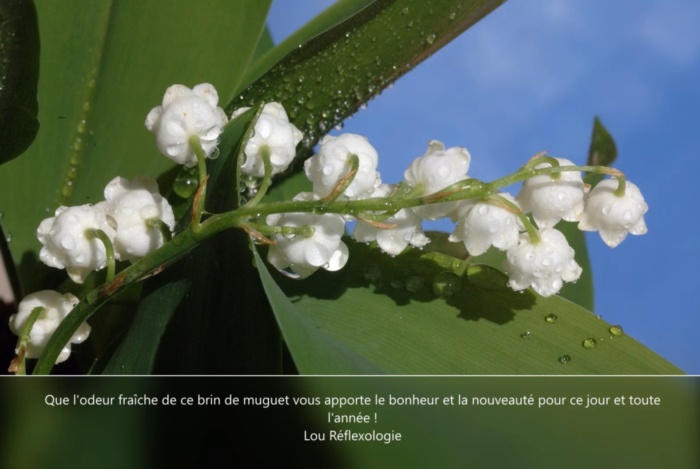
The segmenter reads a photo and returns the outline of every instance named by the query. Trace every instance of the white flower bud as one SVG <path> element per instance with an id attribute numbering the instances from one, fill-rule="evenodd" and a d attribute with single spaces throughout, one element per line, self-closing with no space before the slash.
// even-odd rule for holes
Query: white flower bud
<path id="1" fill-rule="evenodd" d="M 517 245 L 520 231 L 525 229 L 515 213 L 505 208 L 486 201 L 474 203 L 467 200 L 461 203 L 458 209 L 459 221 L 453 233 L 448 240 L 452 242 L 463 241 L 468 252 L 473 256 L 477 256 L 487 251 L 489 247 L 493 246 L 501 250 L 507 250 Z M 503 197 L 517 205 L 513 197 L 509 194 L 499 194 Z"/>
<path id="2" fill-rule="evenodd" d="M 135 260 L 143 257 L 163 245 L 164 241 L 162 231 L 156 226 L 149 225 L 149 220 L 160 219 L 172 230 L 175 225 L 173 210 L 167 201 L 159 193 L 157 182 L 153 178 L 146 176 L 137 176 L 131 181 L 121 177 L 114 178 L 105 188 L 104 195 L 108 204 L 107 209 L 108 221 L 113 224 L 116 232 L 113 242 L 116 258 L 122 260 Z"/>
<path id="3" fill-rule="evenodd" d="M 300 234 L 292 235 L 284 235 L 278 234 L 271 237 L 276 244 L 270 246 L 268 253 L 268 261 L 280 271 L 288 268 L 301 279 L 307 277 L 320 268 L 330 271 L 340 270 L 346 264 L 349 253 L 347 246 L 341 240 L 344 230 L 345 221 L 341 215 L 329 214 L 318 215 L 310 213 L 285 213 L 269 215 L 266 220 L 269 225 L 295 227 L 303 227 L 308 226 L 313 229 L 313 234 L 307 237 Z M 318 197 L 310 193 L 300 193 L 292 200 L 317 200 Z"/>
<path id="4" fill-rule="evenodd" d="M 578 225 L 579 229 L 586 231 L 598 231 L 603 241 L 611 248 L 615 247 L 625 239 L 628 233 L 635 235 L 642 235 L 647 233 L 647 227 L 643 216 L 649 209 L 638 187 L 629 181 L 625 182 L 625 194 L 621 196 L 614 195 L 619 183 L 616 179 L 606 179 L 599 182 L 593 189 L 587 199 L 583 216 Z"/>
<path id="5" fill-rule="evenodd" d="M 375 241 L 383 251 L 391 255 L 398 255 L 410 244 L 415 247 L 421 248 L 431 241 L 423 233 L 421 224 L 422 220 L 409 209 L 403 209 L 381 223 L 388 225 L 396 225 L 392 228 L 381 228 L 359 220 L 352 235 L 354 239 L 360 242 L 368 242 Z M 393 192 L 395 185 L 381 184 L 370 197 L 387 197 Z"/>
<path id="6" fill-rule="evenodd" d="M 538 244 L 532 244 L 530 238 L 527 233 L 521 234 L 519 242 L 516 246 L 508 250 L 504 267 L 509 276 L 509 286 L 515 290 L 523 290 L 530 286 L 540 295 L 546 297 L 556 294 L 562 287 L 564 282 L 574 282 L 580 277 L 582 270 L 574 259 L 574 251 L 569 245 L 564 234 L 552 228 L 546 228 L 539 231 L 541 240 Z"/>
<path id="7" fill-rule="evenodd" d="M 264 177 L 264 164 L 261 151 L 266 148 L 269 152 L 272 169 L 272 175 L 282 172 L 290 165 L 296 155 L 296 146 L 303 139 L 303 134 L 294 124 L 290 123 L 288 116 L 281 104 L 276 102 L 271 102 L 264 105 L 261 113 L 254 127 L 254 135 L 247 143 L 244 151 L 246 158 L 241 168 L 242 173 L 259 178 Z M 233 112 L 231 119 L 235 118 L 251 108 L 244 107 Z"/>
<path id="8" fill-rule="evenodd" d="M 40 260 L 50 267 L 65 269 L 72 280 L 77 283 L 83 283 L 85 279 L 92 271 L 104 268 L 107 262 L 105 245 L 99 238 L 86 235 L 87 230 L 103 230 L 110 239 L 114 238 L 115 230 L 109 225 L 106 215 L 107 202 L 101 202 L 93 206 L 89 204 L 80 206 L 69 207 L 61 206 L 55 212 L 55 216 L 42 221 L 37 230 L 37 237 L 43 246 L 39 254 Z"/>
<path id="9" fill-rule="evenodd" d="M 78 298 L 69 293 L 62 295 L 55 291 L 45 290 L 28 295 L 19 303 L 17 314 L 10 316 L 9 323 L 10 328 L 15 335 L 20 335 L 23 327 L 33 310 L 38 307 L 46 308 L 40 314 L 31 329 L 25 354 L 26 358 L 39 358 L 49 340 L 59 325 L 68 314 L 79 302 Z M 87 323 L 83 323 L 72 336 L 70 342 L 76 344 L 82 343 L 89 335 L 91 328 Z M 62 350 L 55 363 L 60 363 L 66 360 L 71 352 L 71 346 L 69 342 Z"/>
<path id="10" fill-rule="evenodd" d="M 422 195 L 428 195 L 433 194 L 459 181 L 466 179 L 470 164 L 471 156 L 465 148 L 453 147 L 446 150 L 442 142 L 432 140 L 429 145 L 424 155 L 414 160 L 404 174 L 405 181 L 412 187 L 423 187 Z M 433 220 L 444 217 L 455 215 L 454 211 L 457 207 L 457 202 L 446 202 L 427 205 L 414 208 L 414 212 L 419 216 L 425 219 Z"/>
<path id="11" fill-rule="evenodd" d="M 557 178 L 547 174 L 533 177 L 524 181 L 521 191 L 516 198 L 525 212 L 531 212 L 535 221 L 540 228 L 547 228 L 554 227 L 560 220 L 573 221 L 579 221 L 583 213 L 585 192 L 584 184 L 579 171 L 564 171 L 559 173 Z M 561 166 L 576 166 L 569 159 L 557 158 Z M 543 163 L 536 166 L 536 169 L 550 167 L 549 163 Z"/>
<path id="12" fill-rule="evenodd" d="M 155 134 L 158 148 L 163 154 L 177 163 L 191 168 L 197 163 L 196 156 L 189 143 L 189 137 L 198 135 L 202 148 L 208 157 L 212 154 L 218 144 L 218 139 L 227 120 L 226 116 L 222 108 L 217 107 L 218 99 L 217 90 L 210 84 L 204 83 L 195 86 L 192 90 L 182 85 L 172 85 L 166 91 L 161 105 L 152 109 L 148 115 L 145 122 L 146 128 Z"/>
<path id="13" fill-rule="evenodd" d="M 379 173 L 377 172 L 378 156 L 376 151 L 364 136 L 346 133 L 337 137 L 327 136 L 322 139 L 319 152 L 305 162 L 304 167 L 307 177 L 313 184 L 313 192 L 321 198 L 328 196 L 333 190 L 341 179 L 348 175 L 351 169 L 350 160 L 350 154 L 356 154 L 359 159 L 359 168 L 352 182 L 343 193 L 347 197 L 354 200 L 370 195 L 381 182 Z"/>

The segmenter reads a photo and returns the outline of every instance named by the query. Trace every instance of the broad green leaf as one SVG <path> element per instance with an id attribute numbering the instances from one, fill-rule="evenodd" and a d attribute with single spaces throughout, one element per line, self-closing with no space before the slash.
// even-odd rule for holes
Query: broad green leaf
<path id="1" fill-rule="evenodd" d="M 617 147 L 611 134 L 597 116 L 594 119 L 590 145 L 588 155 L 588 165 L 594 165 L 611 166 L 617 158 Z M 594 185 L 602 179 L 603 175 L 589 174 L 586 178 L 587 183 Z"/>
<path id="2" fill-rule="evenodd" d="M 37 0 L 41 49 L 39 92 L 41 129 L 36 140 L 23 157 L 10 162 L 0 170 L 0 211 L 4 212 L 3 227 L 14 236 L 10 248 L 17 263 L 21 258 L 20 279 L 25 290 L 37 289 L 36 254 L 40 246 L 34 234 L 40 220 L 50 216 L 59 205 L 77 205 L 101 200 L 104 187 L 115 176 L 132 177 L 138 173 L 156 176 L 173 164 L 157 152 L 153 136 L 145 128 L 143 122 L 150 109 L 160 104 L 166 88 L 175 82 L 191 86 L 205 81 L 216 85 L 223 103 L 229 99 L 253 55 L 263 28 L 270 1 L 231 2 L 226 0 L 213 0 L 196 7 L 190 2 L 161 0 L 143 2 L 62 0 Z"/>
<path id="3" fill-rule="evenodd" d="M 0 143 L 0 165 L 23 153 L 35 138 L 39 125 L 37 118 L 38 107 L 37 98 L 37 86 L 39 74 L 39 35 L 36 12 L 32 0 L 5 0 L 0 3 Z"/>
<path id="4" fill-rule="evenodd" d="M 326 132 L 355 112 L 359 107 L 501 4 L 505 0 L 428 0 L 421 2 L 409 0 L 377 0 L 345 21 L 300 45 L 249 87 L 228 105 L 228 110 L 263 102 L 276 101 L 282 103 L 294 124 L 305 133 L 305 137 L 297 151 L 305 155 Z"/>
<path id="5" fill-rule="evenodd" d="M 241 91 L 259 78 L 288 54 L 300 45 L 352 16 L 376 0 L 339 0 L 333 5 L 317 16 L 281 43 L 270 49 L 265 54 L 261 54 L 247 71 L 237 91 Z"/>
<path id="6" fill-rule="evenodd" d="M 262 283 L 280 329 L 297 367 L 298 371 L 303 374 L 381 374 L 381 370 L 340 342 L 323 332 L 318 330 L 289 300 L 271 277 L 263 261 L 255 249 L 254 255 Z"/>
<path id="7" fill-rule="evenodd" d="M 465 261 L 440 254 L 414 251 L 392 258 L 362 244 L 349 242 L 351 251 L 348 263 L 341 273 L 318 272 L 308 281 L 291 281 L 281 277 L 277 280 L 299 311 L 321 331 L 333 337 L 390 374 L 675 374 L 683 372 L 628 336 L 611 334 L 610 325 L 590 312 L 560 297 L 542 298 L 529 291 L 519 293 L 506 288 L 504 276 L 500 285 L 492 271 L 487 282 L 475 275 L 470 282 L 462 273 L 467 269 Z M 583 347 L 586 339 L 594 339 L 593 348 Z M 454 292 L 451 296 L 441 297 L 436 292 Z M 547 318 L 556 315 L 556 321 L 548 322 Z"/>

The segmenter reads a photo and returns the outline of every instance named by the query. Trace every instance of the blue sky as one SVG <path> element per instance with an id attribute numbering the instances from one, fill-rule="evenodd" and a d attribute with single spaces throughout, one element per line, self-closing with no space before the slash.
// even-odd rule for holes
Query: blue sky
<path id="1" fill-rule="evenodd" d="M 343 131 L 366 135 L 379 152 L 382 180 L 397 183 L 411 160 L 423 154 L 430 139 L 442 140 L 448 146 L 466 146 L 472 155 L 470 175 L 488 181 L 516 170 L 533 154 L 543 150 L 585 165 L 593 117 L 597 114 L 616 139 L 619 155 L 616 164 L 641 189 L 650 208 L 645 219 L 650 232 L 644 236 L 630 236 L 614 250 L 604 245 L 596 233 L 588 237 L 596 290 L 596 312 L 612 323 L 621 324 L 626 332 L 689 373 L 700 374 L 698 338 L 700 302 L 696 293 L 700 248 L 694 199 L 700 167 L 700 141 L 698 129 L 700 102 L 700 30 L 695 22 L 700 16 L 700 2 L 693 0 L 530 0 L 523 2 L 511 0 L 371 101 L 367 109 L 347 120 Z M 275 0 L 268 20 L 275 41 L 280 41 L 333 2 L 324 0 Z"/>

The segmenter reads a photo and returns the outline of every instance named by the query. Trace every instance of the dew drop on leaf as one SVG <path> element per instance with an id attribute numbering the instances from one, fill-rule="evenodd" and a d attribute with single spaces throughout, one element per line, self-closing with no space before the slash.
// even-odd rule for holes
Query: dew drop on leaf
<path id="1" fill-rule="evenodd" d="M 563 364 L 567 364 L 571 361 L 571 357 L 570 356 L 565 354 L 559 357 L 559 362 Z"/>
<path id="2" fill-rule="evenodd" d="M 548 323 L 552 324 L 557 323 L 558 319 L 558 317 L 557 315 L 552 313 L 546 316 L 545 317 L 545 321 Z"/>
<path id="3" fill-rule="evenodd" d="M 622 326 L 618 325 L 614 325 L 609 328 L 610 335 L 611 334 L 616 337 L 620 337 L 625 334 L 624 333 Z"/>
<path id="4" fill-rule="evenodd" d="M 587 349 L 592 349 L 596 347 L 597 346 L 597 342 L 595 338 L 587 338 L 582 342 L 582 346 Z"/>
<path id="5" fill-rule="evenodd" d="M 433 281 L 433 290 L 436 296 L 443 297 L 447 297 L 451 296 L 461 289 L 461 278 L 451 272 L 442 272 L 436 276 Z"/>

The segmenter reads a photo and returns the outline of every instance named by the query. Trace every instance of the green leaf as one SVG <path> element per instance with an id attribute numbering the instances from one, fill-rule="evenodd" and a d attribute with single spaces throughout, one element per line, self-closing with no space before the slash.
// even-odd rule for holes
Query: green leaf
<path id="1" fill-rule="evenodd" d="M 147 113 L 161 102 L 165 89 L 176 82 L 190 86 L 207 81 L 217 87 L 222 103 L 230 99 L 256 49 L 270 2 L 266 0 L 252 2 L 208 1 L 205 6 L 195 6 L 190 2 L 165 0 L 146 2 L 101 1 L 97 2 L 40 0 L 37 5 L 42 46 L 39 86 L 41 128 L 35 142 L 24 156 L 7 163 L 0 174 L 0 211 L 4 212 L 3 227 L 14 236 L 10 247 L 15 260 L 21 260 L 20 279 L 25 290 L 39 289 L 36 254 L 40 246 L 35 237 L 36 226 L 60 205 L 77 205 L 101 200 L 104 187 L 115 176 L 132 177 L 138 174 L 157 175 L 171 166 L 172 162 L 157 152 L 153 137 L 143 125 Z"/>
<path id="2" fill-rule="evenodd" d="M 377 0 L 346 20 L 295 48 L 281 61 L 245 90 L 227 106 L 229 112 L 235 108 L 273 101 L 281 102 L 295 125 L 304 132 L 305 137 L 298 149 L 300 154 L 308 153 L 323 135 L 396 80 L 501 4 L 505 0 L 428 0 L 421 2 L 406 0 Z M 348 12 L 365 5 L 365 1 L 349 4 Z M 309 36 L 305 33 L 290 44 Z M 320 21 L 319 25 L 326 26 L 326 21 Z M 315 32 L 323 28 L 310 28 Z"/>
<path id="3" fill-rule="evenodd" d="M 612 166 L 617 157 L 617 147 L 611 134 L 603 124 L 598 117 L 594 117 L 591 139 L 588 155 L 588 165 Z M 586 182 L 593 185 L 603 179 L 603 175 L 595 174 L 590 174 L 586 176 Z"/>
<path id="4" fill-rule="evenodd" d="M 562 221 L 555 227 L 565 235 L 570 245 L 575 251 L 575 260 L 582 269 L 581 277 L 574 283 L 565 283 L 558 295 L 569 300 L 590 311 L 594 311 L 594 293 L 593 274 L 587 247 L 585 233 L 579 230 L 576 223 Z"/>
<path id="5" fill-rule="evenodd" d="M 33 141 L 39 128 L 38 115 L 37 88 L 39 73 L 39 35 L 36 12 L 32 0 L 5 0 L 0 3 L 0 143 L 0 165 L 22 154 Z"/>
<path id="6" fill-rule="evenodd" d="M 255 260 L 261 280 L 278 324 L 299 372 L 303 374 L 381 374 L 380 369 L 337 340 L 320 330 L 293 305 L 272 278 L 259 254 L 254 250 Z"/>
<path id="7" fill-rule="evenodd" d="M 675 374 L 683 372 L 627 335 L 611 335 L 610 325 L 590 312 L 560 297 L 542 298 L 529 291 L 517 293 L 496 281 L 497 272 L 488 272 L 488 282 L 474 274 L 470 280 L 461 274 L 467 269 L 464 261 L 441 254 L 410 251 L 394 258 L 384 255 L 376 249 L 350 242 L 350 260 L 341 273 L 318 272 L 308 281 L 293 281 L 280 277 L 278 282 L 300 312 L 321 331 L 331 336 L 390 374 Z M 593 348 L 585 348 L 582 343 L 591 337 L 596 343 Z M 437 296 L 436 291 L 457 291 L 446 297 Z M 548 315 L 557 315 L 555 324 L 544 320 Z"/>
<path id="8" fill-rule="evenodd" d="M 300 45 L 357 13 L 376 0 L 339 0 L 317 16 L 274 48 L 270 47 L 265 54 L 256 55 L 256 60 L 247 71 L 237 92 L 241 91 L 263 75 L 292 51 Z M 270 46 L 273 41 L 270 37 Z"/>

